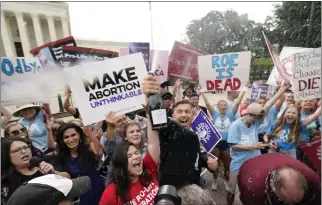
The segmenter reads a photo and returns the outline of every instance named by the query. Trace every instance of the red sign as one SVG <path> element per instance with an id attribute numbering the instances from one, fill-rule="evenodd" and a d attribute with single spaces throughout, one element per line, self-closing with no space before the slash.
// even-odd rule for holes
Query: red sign
<path id="1" fill-rule="evenodd" d="M 205 52 L 179 42 L 175 41 L 171 52 L 169 57 L 168 72 L 168 78 L 172 78 L 177 79 L 179 78 L 185 80 L 190 80 L 194 81 L 198 80 L 198 56 L 202 55 L 206 55 L 209 54 Z"/>
<path id="2" fill-rule="evenodd" d="M 308 159 L 318 171 L 320 174 L 321 172 L 321 137 L 319 137 L 301 146 L 301 148 L 306 155 Z"/>

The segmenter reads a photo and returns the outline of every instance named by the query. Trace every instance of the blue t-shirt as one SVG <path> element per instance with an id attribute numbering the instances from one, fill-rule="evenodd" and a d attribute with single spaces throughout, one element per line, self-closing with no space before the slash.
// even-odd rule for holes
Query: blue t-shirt
<path id="1" fill-rule="evenodd" d="M 305 143 L 311 140 L 311 132 L 310 134 L 311 129 L 317 129 L 317 125 L 316 121 L 314 121 L 308 125 L 304 128 L 302 130 L 300 133 L 300 141 L 301 143 Z M 302 121 L 308 117 L 311 116 L 306 114 L 302 112 L 301 113 L 301 119 L 300 117 L 301 121 Z"/>
<path id="2" fill-rule="evenodd" d="M 262 124 L 261 124 L 259 129 L 259 133 L 266 133 L 268 131 L 269 125 L 271 125 L 277 118 L 277 114 L 278 114 L 275 106 L 272 106 L 272 107 L 268 109 L 268 113 L 267 114 L 264 118 L 264 120 Z"/>
<path id="3" fill-rule="evenodd" d="M 276 142 L 278 147 L 279 148 L 284 150 L 288 150 L 296 148 L 295 137 L 296 136 L 292 136 L 292 142 L 288 142 L 288 136 L 290 132 L 290 127 L 288 124 L 284 124 L 283 127 L 283 129 L 278 136 L 275 136 L 272 140 Z M 274 133 L 273 132 L 277 127 L 276 123 L 272 123 L 269 128 L 267 133 L 270 134 Z M 303 126 L 301 121 L 300 124 L 300 131 L 303 130 Z"/>
<path id="4" fill-rule="evenodd" d="M 28 131 L 29 137 L 31 137 L 31 139 L 35 140 L 40 143 L 37 143 L 33 142 L 33 145 L 37 148 L 43 151 L 45 151 L 47 148 L 47 132 L 46 125 L 43 120 L 43 116 L 41 111 L 39 111 L 36 115 L 35 119 L 33 121 L 29 121 L 29 120 L 23 118 L 19 120 L 19 124 L 20 122 Z"/>
<path id="5" fill-rule="evenodd" d="M 234 145 L 241 145 L 250 146 L 255 145 L 259 143 L 258 138 L 258 130 L 261 123 L 262 122 L 257 122 L 253 124 L 252 124 L 248 129 L 244 123 L 243 124 L 242 118 L 239 118 L 231 124 L 228 134 L 228 143 Z M 260 150 L 254 150 L 236 151 L 231 149 L 233 148 L 230 148 L 231 159 L 230 170 L 233 174 L 234 173 L 238 172 L 242 164 L 249 159 L 260 155 L 261 154 Z"/>
<path id="6" fill-rule="evenodd" d="M 225 116 L 221 116 L 219 112 L 215 111 L 212 114 L 213 122 L 214 120 L 214 125 L 217 130 L 221 135 L 223 140 L 227 141 L 228 137 L 228 131 L 231 124 L 234 120 L 234 117 L 232 113 L 228 111 L 227 111 Z"/>

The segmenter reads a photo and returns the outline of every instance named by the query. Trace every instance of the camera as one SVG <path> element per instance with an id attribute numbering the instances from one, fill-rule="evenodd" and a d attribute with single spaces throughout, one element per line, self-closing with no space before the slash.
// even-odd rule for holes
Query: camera
<path id="1" fill-rule="evenodd" d="M 155 205 L 180 205 L 181 203 L 181 198 L 178 196 L 177 191 L 175 187 L 171 185 L 164 185 L 160 187 L 158 192 L 156 196 L 155 197 L 155 201 L 154 199 Z"/>

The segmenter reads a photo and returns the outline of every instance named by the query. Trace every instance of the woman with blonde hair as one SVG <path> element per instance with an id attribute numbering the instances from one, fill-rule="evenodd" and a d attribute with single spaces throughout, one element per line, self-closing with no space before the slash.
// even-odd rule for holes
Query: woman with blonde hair
<path id="1" fill-rule="evenodd" d="M 280 152 L 296 158 L 296 147 L 300 145 L 300 132 L 308 126 L 309 124 L 318 119 L 321 114 L 321 107 L 318 108 L 314 113 L 303 120 L 301 118 L 300 108 L 293 104 L 287 106 L 285 110 L 275 123 L 271 124 L 267 132 L 264 137 L 264 142 L 269 142 L 270 148 L 269 152 Z"/>

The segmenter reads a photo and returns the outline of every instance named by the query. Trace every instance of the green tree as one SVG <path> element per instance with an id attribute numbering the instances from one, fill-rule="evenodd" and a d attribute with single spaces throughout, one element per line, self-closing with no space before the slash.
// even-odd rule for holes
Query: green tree
<path id="1" fill-rule="evenodd" d="M 280 48 L 284 46 L 302 47 L 306 47 L 306 43 L 309 27 L 312 23 L 312 33 L 310 41 L 313 47 L 321 47 L 321 2 L 315 2 L 315 7 L 313 11 L 314 17 L 312 22 L 310 22 L 311 6 L 313 2 L 301 1 L 289 1 L 275 6 L 274 15 L 267 18 L 265 24 L 267 29 L 271 30 L 270 37 L 269 37 L 272 43 L 278 43 Z"/>

